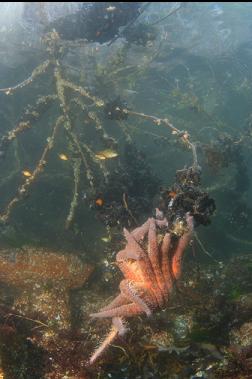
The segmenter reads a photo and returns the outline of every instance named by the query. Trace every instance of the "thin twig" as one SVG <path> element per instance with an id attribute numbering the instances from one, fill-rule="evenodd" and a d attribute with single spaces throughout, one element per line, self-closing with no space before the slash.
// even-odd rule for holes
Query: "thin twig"
<path id="1" fill-rule="evenodd" d="M 51 62 L 50 60 L 47 60 L 42 63 L 42 64 L 38 66 L 33 70 L 31 75 L 26 79 L 20 83 L 12 87 L 0 88 L 0 92 L 4 92 L 7 95 L 9 95 L 16 90 L 20 88 L 22 88 L 29 84 L 33 82 L 33 80 L 42 74 L 45 73 L 49 66 L 50 66 Z"/>
<path id="2" fill-rule="evenodd" d="M 181 9 L 184 4 L 183 3 L 179 3 L 181 4 L 176 8 L 172 10 L 165 16 L 150 24 L 148 24 L 152 26 L 157 24 L 166 19 L 175 13 L 180 9 Z"/>
<path id="3" fill-rule="evenodd" d="M 119 38 L 122 37 L 126 30 L 128 30 L 128 29 L 142 14 L 149 6 L 152 3 L 150 2 L 146 3 L 148 4 L 143 5 L 139 12 L 125 27 L 122 32 L 117 34 L 107 45 L 108 46 L 109 46 L 113 43 Z"/>
<path id="4" fill-rule="evenodd" d="M 171 130 L 172 134 L 180 138 L 183 143 L 192 150 L 193 158 L 193 168 L 198 169 L 199 169 L 198 161 L 197 157 L 196 144 L 190 141 L 190 136 L 188 132 L 184 130 L 181 130 L 177 128 L 166 118 L 159 118 L 155 116 L 145 114 L 140 112 L 136 112 L 128 109 L 124 109 L 123 112 L 129 115 L 140 117 L 153 122 L 154 124 L 158 126 L 163 125 L 167 127 Z"/>
<path id="5" fill-rule="evenodd" d="M 195 238 L 198 243 L 200 247 L 204 253 L 205 254 L 213 260 L 214 262 L 219 263 L 206 249 L 199 238 L 197 233 L 195 231 L 194 234 Z"/>
<path id="6" fill-rule="evenodd" d="M 24 319 L 30 321 L 31 321 L 45 327 L 49 328 L 49 325 L 46 324 L 38 320 L 36 320 L 26 317 L 22 315 L 19 315 L 10 313 L 5 316 L 7 320 L 8 319 L 11 317 L 14 317 Z"/>

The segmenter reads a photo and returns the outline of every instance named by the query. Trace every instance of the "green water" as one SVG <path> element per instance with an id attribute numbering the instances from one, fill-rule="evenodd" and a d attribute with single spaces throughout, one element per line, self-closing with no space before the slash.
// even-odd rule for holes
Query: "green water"
<path id="1" fill-rule="evenodd" d="M 0 170 L 0 245 L 2 262 L 12 262 L 14 271 L 19 269 L 17 262 L 18 253 L 29 246 L 67 256 L 72 253 L 83 264 L 90 264 L 93 271 L 91 277 L 76 289 L 71 287 L 67 305 L 70 314 L 69 329 L 62 331 L 57 323 L 48 330 L 56 335 L 54 345 L 43 333 L 35 338 L 28 319 L 50 324 L 50 314 L 41 314 L 39 305 L 28 306 L 32 289 L 26 287 L 27 297 L 19 295 L 25 288 L 7 279 L 4 268 L 0 269 L 0 298 L 3 309 L 0 313 L 0 365 L 5 379 L 66 378 L 165 378 L 169 379 L 204 378 L 251 378 L 252 339 L 244 341 L 240 335 L 251 321 L 251 278 L 251 243 L 252 205 L 251 201 L 252 81 L 252 42 L 251 3 L 204 3 L 136 3 L 122 7 L 120 3 L 53 3 L 3 3 L 0 7 Z M 182 279 L 182 289 L 178 288 L 169 311 L 159 312 L 156 319 L 136 318 L 130 324 L 130 335 L 118 341 L 98 367 L 85 369 L 85 361 L 111 325 L 103 321 L 91 322 L 89 316 L 117 294 L 121 275 L 114 264 L 116 253 L 124 247 L 123 227 L 132 230 L 154 215 L 162 190 L 173 191 L 177 171 L 195 165 L 192 146 L 196 148 L 197 163 L 200 167 L 200 190 L 215 202 L 216 210 L 209 215 L 209 225 L 196 225 L 198 239 L 186 257 Z M 19 322 L 6 323 L 11 330 L 5 330 L 7 314 L 16 312 Z M 182 314 L 186 336 L 179 335 L 177 317 Z M 43 295 L 55 285 L 53 276 L 46 285 Z M 107 110 L 116 100 L 115 117 Z M 63 332 L 63 341 L 58 354 L 55 348 Z M 109 152 L 117 156 L 100 159 L 97 154 L 103 157 Z M 124 18 L 116 21 L 120 11 Z"/>

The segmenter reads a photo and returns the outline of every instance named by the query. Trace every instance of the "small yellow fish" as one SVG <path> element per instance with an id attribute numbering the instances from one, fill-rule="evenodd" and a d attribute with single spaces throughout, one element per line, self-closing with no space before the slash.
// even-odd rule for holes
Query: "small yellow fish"
<path id="1" fill-rule="evenodd" d="M 101 151 L 95 154 L 95 156 L 97 159 L 102 160 L 114 158 L 118 156 L 118 153 L 115 151 L 111 149 L 107 149 L 102 151 Z"/>
<path id="2" fill-rule="evenodd" d="M 96 153 L 98 154 L 95 154 L 95 158 L 101 160 L 106 160 L 106 157 L 100 153 Z"/>
<path id="3" fill-rule="evenodd" d="M 107 236 L 109 237 L 102 237 L 101 240 L 106 243 L 112 242 L 111 241 L 111 236 Z"/>
<path id="4" fill-rule="evenodd" d="M 23 170 L 22 173 L 25 177 L 31 177 L 32 175 L 32 173 L 31 172 L 27 170 Z"/>
<path id="5" fill-rule="evenodd" d="M 63 153 L 59 154 L 58 155 L 61 160 L 67 161 L 68 159 L 68 157 Z"/>

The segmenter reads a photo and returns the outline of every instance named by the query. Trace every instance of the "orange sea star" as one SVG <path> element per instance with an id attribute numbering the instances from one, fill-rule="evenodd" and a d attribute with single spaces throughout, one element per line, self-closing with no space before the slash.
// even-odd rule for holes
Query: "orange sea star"
<path id="1" fill-rule="evenodd" d="M 104 307 L 98 313 L 90 314 L 94 318 L 112 318 L 112 327 L 110 332 L 98 349 L 94 352 L 89 361 L 89 364 L 93 364 L 104 352 L 108 347 L 119 335 L 123 335 L 127 330 L 124 324 L 124 318 L 142 314 L 149 316 L 156 310 L 161 309 L 166 305 L 168 301 L 176 280 L 180 279 L 183 253 L 191 239 L 193 230 L 193 216 L 187 215 L 187 227 L 183 235 L 179 238 L 174 236 L 169 232 L 165 233 L 160 244 L 158 241 L 158 234 L 157 229 L 168 226 L 167 220 L 158 220 L 150 217 L 143 225 L 130 232 L 124 228 L 124 233 L 127 243 L 124 249 L 118 252 L 116 258 L 117 263 L 125 278 L 120 284 L 120 294 L 108 305 Z M 147 244 L 145 240 L 147 236 Z"/>

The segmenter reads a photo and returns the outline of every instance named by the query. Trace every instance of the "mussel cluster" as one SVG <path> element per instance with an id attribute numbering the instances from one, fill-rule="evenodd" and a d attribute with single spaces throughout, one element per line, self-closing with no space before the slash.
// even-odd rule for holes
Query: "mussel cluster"
<path id="1" fill-rule="evenodd" d="M 121 99 L 119 95 L 116 99 L 106 103 L 104 109 L 105 117 L 106 117 L 111 120 L 125 120 L 128 118 L 127 107 L 127 103 Z"/>
<path id="2" fill-rule="evenodd" d="M 200 188 L 201 174 L 201 169 L 198 167 L 191 167 L 176 171 L 176 179 L 174 184 L 170 188 L 166 189 L 161 188 L 161 192 L 158 206 L 159 208 L 167 218 L 169 224 L 169 228 L 173 233 L 178 235 L 183 234 L 183 228 L 185 224 L 185 217 L 188 212 L 194 217 L 195 226 L 202 225 L 207 225 L 211 222 L 211 218 L 216 208 L 215 201 L 205 192 Z"/>

